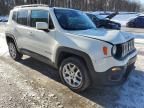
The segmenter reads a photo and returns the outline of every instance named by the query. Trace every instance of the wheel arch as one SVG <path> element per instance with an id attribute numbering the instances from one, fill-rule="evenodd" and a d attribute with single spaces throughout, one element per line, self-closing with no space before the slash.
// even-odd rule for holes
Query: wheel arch
<path id="1" fill-rule="evenodd" d="M 91 58 L 90 57 L 88 54 L 82 51 L 77 50 L 72 48 L 64 47 L 59 47 L 57 50 L 55 62 L 57 67 L 59 67 L 62 61 L 63 60 L 69 57 L 73 57 L 74 56 L 78 57 L 83 60 L 85 65 L 87 66 L 88 70 L 89 71 L 91 71 L 88 73 L 94 72 L 94 69 Z"/>
<path id="2" fill-rule="evenodd" d="M 16 46 L 17 50 L 18 48 L 17 43 L 15 38 L 12 34 L 6 33 L 6 39 L 7 45 L 9 41 L 13 41 Z"/>

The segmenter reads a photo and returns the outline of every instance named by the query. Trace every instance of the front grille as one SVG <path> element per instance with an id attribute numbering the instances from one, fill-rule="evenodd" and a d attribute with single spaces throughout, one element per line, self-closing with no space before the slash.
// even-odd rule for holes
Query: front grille
<path id="1" fill-rule="evenodd" d="M 123 44 L 122 45 L 122 57 L 126 56 L 128 54 L 135 49 L 134 44 L 134 40 L 131 40 Z"/>
<path id="2" fill-rule="evenodd" d="M 115 57 L 120 59 L 123 58 L 133 51 L 135 48 L 134 43 L 134 39 L 131 40 L 121 44 L 116 45 L 117 47 L 117 51 Z"/>

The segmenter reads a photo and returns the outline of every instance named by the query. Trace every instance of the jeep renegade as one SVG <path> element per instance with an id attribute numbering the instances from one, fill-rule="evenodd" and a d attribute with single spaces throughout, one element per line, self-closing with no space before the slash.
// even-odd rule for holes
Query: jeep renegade
<path id="1" fill-rule="evenodd" d="M 11 10 L 7 26 L 6 35 L 6 40 L 8 45 L 10 56 L 15 60 L 20 60 L 24 54 L 30 56 L 53 66 L 59 70 L 60 77 L 63 83 L 71 89 L 76 92 L 82 91 L 89 87 L 90 84 L 96 85 L 113 85 L 118 84 L 126 80 L 130 72 L 134 69 L 134 65 L 136 60 L 137 53 L 136 49 L 134 45 L 134 36 L 131 34 L 117 30 L 108 30 L 101 28 L 96 28 L 96 27 L 86 14 L 78 10 L 70 9 L 67 8 L 49 7 L 45 5 L 24 5 L 22 6 L 18 6 Z"/>

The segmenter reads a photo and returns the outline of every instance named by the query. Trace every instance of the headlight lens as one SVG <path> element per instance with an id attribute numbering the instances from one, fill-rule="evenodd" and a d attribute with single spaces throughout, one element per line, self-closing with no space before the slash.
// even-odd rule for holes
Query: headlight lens
<path id="1" fill-rule="evenodd" d="M 113 56 L 114 55 L 115 55 L 117 51 L 117 48 L 115 44 L 112 49 Z"/>

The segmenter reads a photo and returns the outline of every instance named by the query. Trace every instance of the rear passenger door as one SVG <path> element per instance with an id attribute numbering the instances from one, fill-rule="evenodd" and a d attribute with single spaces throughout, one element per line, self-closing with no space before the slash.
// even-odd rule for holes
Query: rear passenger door
<path id="1" fill-rule="evenodd" d="M 144 18 L 140 16 L 141 17 L 137 17 L 135 21 L 136 23 L 136 27 L 144 27 Z"/>
<path id="2" fill-rule="evenodd" d="M 26 39 L 28 38 L 26 37 L 29 37 L 28 30 L 29 30 L 28 25 L 28 21 L 29 11 L 27 10 L 22 9 L 22 10 L 17 11 L 17 16 L 16 23 L 13 29 L 14 29 L 14 33 L 17 41 L 18 47 L 22 49 L 26 49 L 30 47 L 29 46 L 30 41 Z"/>
<path id="3" fill-rule="evenodd" d="M 140 16 L 142 17 L 139 17 L 140 27 L 144 27 L 144 17 Z"/>

